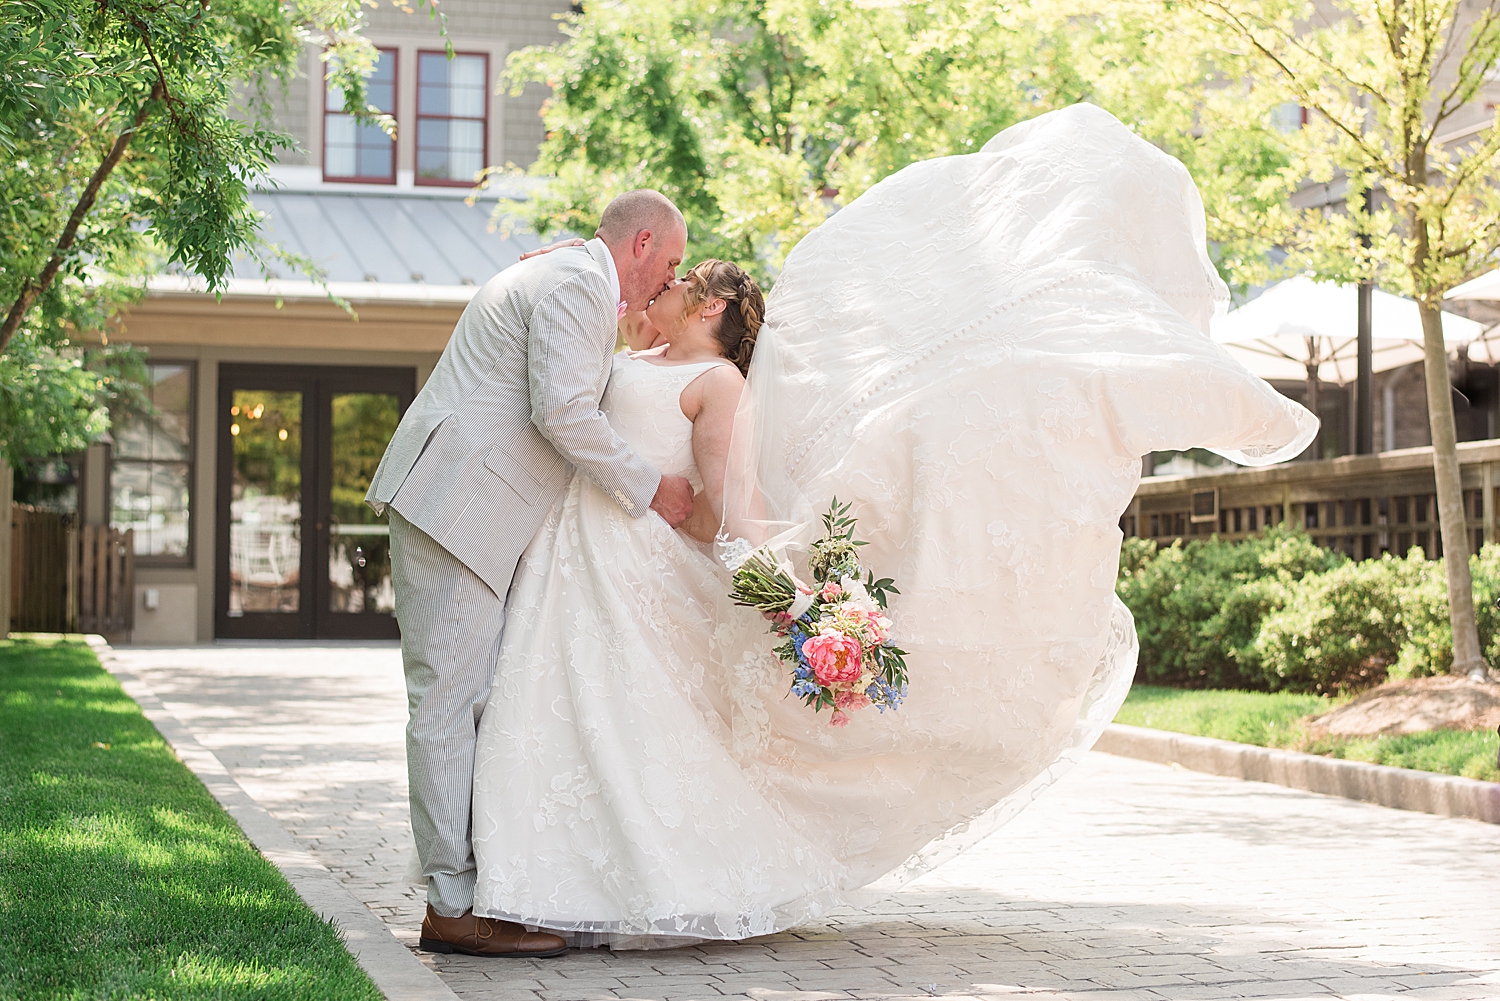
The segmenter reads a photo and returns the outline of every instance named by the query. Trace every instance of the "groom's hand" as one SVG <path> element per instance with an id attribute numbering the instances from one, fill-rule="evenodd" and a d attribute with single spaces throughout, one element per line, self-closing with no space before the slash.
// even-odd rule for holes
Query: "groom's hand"
<path id="1" fill-rule="evenodd" d="M 669 475 L 663 475 L 650 507 L 674 528 L 686 520 L 692 513 L 694 491 L 689 481 L 684 477 Z"/>

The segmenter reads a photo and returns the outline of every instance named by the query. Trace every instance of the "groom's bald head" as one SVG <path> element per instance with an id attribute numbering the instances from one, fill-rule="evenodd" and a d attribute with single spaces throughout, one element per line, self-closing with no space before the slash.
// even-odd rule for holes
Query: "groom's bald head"
<path id="1" fill-rule="evenodd" d="M 637 189 L 618 196 L 606 207 L 596 234 L 608 247 L 616 267 L 622 299 L 632 311 L 643 310 L 648 302 L 673 281 L 684 254 L 687 231 L 682 214 L 672 202 L 659 192 L 649 189 Z"/>
<path id="2" fill-rule="evenodd" d="M 685 221 L 680 211 L 667 197 L 652 189 L 636 189 L 618 196 L 609 203 L 603 213 L 596 235 L 612 246 L 631 241 L 643 229 L 664 238 L 679 228 L 686 234 Z"/>

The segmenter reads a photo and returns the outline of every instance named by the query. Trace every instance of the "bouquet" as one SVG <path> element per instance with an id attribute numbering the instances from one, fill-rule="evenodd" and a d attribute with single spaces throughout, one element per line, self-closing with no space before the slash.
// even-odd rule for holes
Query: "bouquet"
<path id="1" fill-rule="evenodd" d="M 900 594 L 891 578 L 878 579 L 860 565 L 857 549 L 867 543 L 853 538 L 856 520 L 848 516 L 849 504 L 839 505 L 836 498 L 823 518 L 824 536 L 810 547 L 808 563 L 814 582 L 810 587 L 795 576 L 791 564 L 764 546 L 725 556 L 733 575 L 732 598 L 767 615 L 776 634 L 786 639 L 774 652 L 792 667 L 791 693 L 817 712 L 826 707 L 832 709 L 830 726 L 847 726 L 851 712 L 873 704 L 883 711 L 897 708 L 907 693 L 905 654 L 889 636 L 890 621 L 885 614 L 889 594 Z"/>

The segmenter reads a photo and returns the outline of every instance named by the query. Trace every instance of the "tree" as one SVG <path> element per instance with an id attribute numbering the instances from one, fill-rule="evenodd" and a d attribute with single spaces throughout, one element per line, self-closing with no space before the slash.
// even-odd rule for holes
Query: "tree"
<path id="1" fill-rule="evenodd" d="M 1500 132 L 1492 112 L 1473 128 L 1459 128 L 1500 59 L 1500 0 L 1335 0 L 1332 19 L 1302 0 L 1190 0 L 1193 7 L 1252 68 L 1238 87 L 1251 104 L 1263 108 L 1279 100 L 1305 110 L 1306 124 L 1285 134 L 1286 166 L 1262 185 L 1259 195 L 1275 195 L 1275 205 L 1242 220 L 1264 243 L 1277 243 L 1289 253 L 1284 269 L 1342 281 L 1372 281 L 1416 298 L 1423 324 L 1427 397 L 1452 626 L 1455 674 L 1482 676 L 1487 672 L 1477 634 L 1451 395 L 1440 308 L 1445 292 L 1494 266 L 1500 246 Z M 1343 188 L 1342 205 L 1299 207 L 1294 196 L 1309 182 Z"/>
<path id="2" fill-rule="evenodd" d="M 745 263 L 769 279 L 796 241 L 823 220 L 834 205 L 851 200 L 881 178 L 915 160 L 975 150 L 992 135 L 1013 123 L 1087 96 L 1069 66 L 1068 20 L 1058 14 L 958 0 L 879 5 L 850 0 L 627 0 L 620 3 L 592 3 L 564 19 L 565 42 L 518 51 L 508 60 L 507 78 L 514 91 L 536 82 L 554 88 L 543 112 L 548 134 L 532 172 L 549 180 L 516 208 L 538 232 L 591 232 L 607 199 L 630 187 L 655 186 L 677 201 L 689 221 L 693 257 L 722 256 Z"/>
<path id="3" fill-rule="evenodd" d="M 267 88 L 292 76 L 304 44 L 322 44 L 330 78 L 343 89 L 349 110 L 370 119 L 379 117 L 365 102 L 363 80 L 373 64 L 374 50 L 360 35 L 360 0 L 216 0 L 0 0 L 0 311 L 0 456 L 10 461 L 80 449 L 107 429 L 107 408 L 131 394 L 130 366 L 140 361 L 117 348 L 84 353 L 77 335 L 105 332 L 114 310 L 140 293 L 143 276 L 168 264 L 202 275 L 210 291 L 222 290 L 236 252 L 267 253 L 258 236 L 259 215 L 249 202 L 250 189 L 290 138 L 268 126 Z"/>

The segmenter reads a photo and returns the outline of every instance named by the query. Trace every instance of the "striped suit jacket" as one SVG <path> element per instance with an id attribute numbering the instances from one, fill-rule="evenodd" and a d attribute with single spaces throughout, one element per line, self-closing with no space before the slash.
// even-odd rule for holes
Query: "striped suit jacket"
<path id="1" fill-rule="evenodd" d="M 576 467 L 635 516 L 647 513 L 661 474 L 620 439 L 598 407 L 610 373 L 617 318 L 605 244 L 596 238 L 582 247 L 557 250 L 508 267 L 485 284 L 466 307 L 434 371 L 404 417 L 382 458 L 365 499 L 380 514 L 388 504 L 442 545 L 504 598 L 519 558 Z"/>

